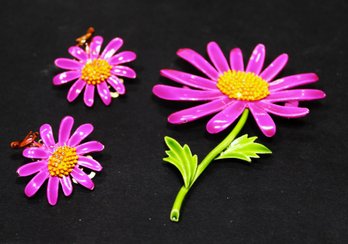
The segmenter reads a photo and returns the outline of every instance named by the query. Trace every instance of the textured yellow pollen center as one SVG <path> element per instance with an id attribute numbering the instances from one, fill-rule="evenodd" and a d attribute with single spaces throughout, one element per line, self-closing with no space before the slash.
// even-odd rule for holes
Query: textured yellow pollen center
<path id="1" fill-rule="evenodd" d="M 251 72 L 233 71 L 229 70 L 229 71 L 223 73 L 219 78 L 217 82 L 217 86 L 221 92 L 228 96 L 229 98 L 233 98 L 239 100 L 256 101 L 264 98 L 270 94 L 268 87 L 268 83 L 260 77 Z"/>
<path id="2" fill-rule="evenodd" d="M 81 78 L 88 84 L 96 85 L 100 83 L 105 81 L 111 75 L 110 70 L 111 72 L 112 67 L 106 60 L 100 59 L 96 59 L 92 61 L 87 63 L 86 63 L 82 70 L 82 74 Z"/>
<path id="3" fill-rule="evenodd" d="M 76 148 L 71 147 L 67 146 L 60 146 L 62 147 L 58 147 L 50 157 L 48 161 L 48 169 L 51 176 L 56 176 L 61 177 L 69 175 L 77 163 L 78 157 L 76 153 Z"/>

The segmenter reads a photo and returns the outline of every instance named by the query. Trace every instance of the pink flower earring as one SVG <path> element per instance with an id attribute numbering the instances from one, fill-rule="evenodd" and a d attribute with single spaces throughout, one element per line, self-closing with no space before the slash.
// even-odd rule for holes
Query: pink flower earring
<path id="1" fill-rule="evenodd" d="M 25 148 L 23 152 L 23 156 L 35 160 L 18 168 L 17 172 L 19 176 L 23 177 L 35 174 L 26 186 L 24 191 L 26 196 L 30 197 L 34 196 L 47 179 L 48 180 L 47 191 L 47 198 L 50 205 L 56 205 L 58 198 L 59 185 L 61 185 L 63 192 L 65 196 L 71 196 L 73 189 L 72 182 L 79 184 L 90 190 L 94 190 L 94 184 L 91 178 L 95 176 L 95 171 L 102 171 L 102 165 L 87 154 L 94 152 L 98 152 L 104 150 L 104 145 L 97 141 L 92 141 L 81 143 L 93 130 L 93 124 L 84 124 L 78 127 L 75 132 L 71 135 L 71 131 L 75 120 L 71 116 L 67 116 L 62 119 L 59 130 L 57 143 L 53 136 L 52 128 L 49 124 L 45 124 L 40 127 L 40 133 L 36 132 L 31 132 L 21 141 L 15 141 L 11 143 L 11 148 Z M 83 171 L 83 167 L 88 169 L 92 172 L 88 174 Z M 42 140 L 37 140 L 40 134 Z"/>
<path id="2" fill-rule="evenodd" d="M 96 88 L 101 99 L 105 105 L 110 105 L 111 99 L 123 95 L 126 91 L 122 77 L 131 78 L 136 78 L 136 73 L 132 68 L 121 65 L 130 62 L 136 59 L 136 54 L 132 51 L 125 51 L 115 54 L 123 44 L 123 40 L 118 37 L 110 41 L 101 53 L 101 49 L 103 42 L 103 38 L 99 36 L 92 37 L 95 30 L 90 26 L 86 34 L 76 39 L 77 45 L 69 48 L 68 51 L 75 59 L 59 58 L 55 60 L 55 65 L 60 68 L 68 70 L 53 77 L 53 85 L 62 85 L 70 82 L 75 81 L 68 92 L 67 99 L 70 102 L 74 101 L 84 88 L 84 103 L 89 107 L 93 106 L 95 89 Z M 111 87 L 114 91 L 110 91 Z"/>

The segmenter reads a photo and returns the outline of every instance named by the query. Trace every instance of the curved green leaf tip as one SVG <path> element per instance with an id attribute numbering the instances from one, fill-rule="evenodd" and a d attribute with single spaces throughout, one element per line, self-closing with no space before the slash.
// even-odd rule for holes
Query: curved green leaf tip
<path id="1" fill-rule="evenodd" d="M 246 134 L 234 140 L 216 159 L 222 159 L 233 158 L 243 160 L 249 162 L 251 162 L 251 158 L 259 158 L 259 154 L 270 154 L 272 153 L 270 149 L 269 149 L 265 146 L 259 143 L 257 143 L 253 142 L 257 139 L 256 135 L 255 137 L 250 137 Z"/>
<path id="2" fill-rule="evenodd" d="M 169 150 L 165 151 L 168 156 L 169 157 L 163 158 L 164 161 L 169 163 L 175 166 L 180 172 L 183 178 L 185 187 L 189 188 L 191 184 L 196 172 L 197 168 L 197 162 L 198 160 L 197 155 L 192 155 L 191 151 L 188 145 L 181 146 L 176 140 L 170 137 L 166 136 L 164 139 L 167 146 L 168 146 Z"/>

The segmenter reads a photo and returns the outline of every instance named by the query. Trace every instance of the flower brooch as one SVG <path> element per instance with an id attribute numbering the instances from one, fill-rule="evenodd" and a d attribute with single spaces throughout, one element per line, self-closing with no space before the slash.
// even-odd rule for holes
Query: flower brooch
<path id="1" fill-rule="evenodd" d="M 74 101 L 84 89 L 84 103 L 90 107 L 94 105 L 94 94 L 96 89 L 101 99 L 105 105 L 110 105 L 112 96 L 114 99 L 120 95 L 124 95 L 126 91 L 122 77 L 131 78 L 136 78 L 136 73 L 133 69 L 122 64 L 130 62 L 136 59 L 136 54 L 131 51 L 125 51 L 115 54 L 123 45 L 123 40 L 117 37 L 110 41 L 101 53 L 101 49 L 104 39 L 100 36 L 91 37 L 95 29 L 89 28 L 86 35 L 76 39 L 78 45 L 70 47 L 68 51 L 75 59 L 61 58 L 55 59 L 55 65 L 60 68 L 68 70 L 53 77 L 53 85 L 62 85 L 70 82 L 75 81 L 68 92 L 67 99 L 70 102 Z M 114 91 L 110 91 L 111 87 Z"/>
<path id="2" fill-rule="evenodd" d="M 92 141 L 81 143 L 93 130 L 93 125 L 87 123 L 78 127 L 75 132 L 70 134 L 75 120 L 71 116 L 67 116 L 62 119 L 59 130 L 57 143 L 54 138 L 51 126 L 49 124 L 45 124 L 40 127 L 40 133 L 36 132 L 30 132 L 24 140 L 10 143 L 12 148 L 19 148 L 26 147 L 23 152 L 24 157 L 36 160 L 18 168 L 17 172 L 19 176 L 23 177 L 35 174 L 26 186 L 24 191 L 26 196 L 31 197 L 39 190 L 46 180 L 48 180 L 47 189 L 47 199 L 50 205 L 56 205 L 58 198 L 59 185 L 61 186 L 65 196 L 70 196 L 73 190 L 72 182 L 79 184 L 90 190 L 94 190 L 94 184 L 91 178 L 95 175 L 94 171 L 102 171 L 102 166 L 90 156 L 85 155 L 94 152 L 98 152 L 104 150 L 104 145 L 97 141 Z M 83 167 L 92 171 L 89 175 L 83 171 Z M 41 136 L 41 140 L 37 141 L 39 135 Z"/>
<path id="3" fill-rule="evenodd" d="M 262 133 L 268 137 L 272 137 L 276 132 L 276 126 L 270 114 L 290 118 L 302 117 L 310 112 L 307 108 L 299 107 L 299 102 L 325 98 L 325 92 L 315 89 L 292 89 L 294 88 L 319 81 L 318 76 L 313 73 L 298 74 L 281 78 L 274 79 L 287 63 L 288 55 L 282 54 L 263 70 L 265 55 L 265 46 L 258 43 L 253 52 L 245 69 L 241 50 L 239 48 L 231 49 L 229 63 L 218 45 L 215 41 L 207 44 L 207 51 L 211 64 L 199 54 L 191 49 L 179 49 L 177 55 L 196 67 L 205 76 L 199 76 L 176 70 L 166 69 L 161 70 L 161 75 L 183 85 L 183 87 L 177 87 L 159 84 L 153 87 L 153 93 L 160 98 L 167 100 L 201 102 L 205 103 L 173 113 L 168 118 L 169 123 L 180 124 L 190 122 L 209 115 L 215 114 L 207 123 L 206 128 L 209 133 L 218 133 L 226 129 L 238 120 L 226 138 L 216 147 L 199 163 L 197 156 L 192 154 L 188 145 L 181 146 L 175 139 L 165 136 L 165 141 L 169 149 L 166 153 L 168 157 L 162 159 L 172 164 L 180 171 L 184 181 L 184 185 L 179 191 L 173 205 L 170 215 L 172 221 L 179 221 L 180 209 L 186 195 L 192 186 L 212 161 L 222 159 L 238 159 L 251 162 L 251 158 L 259 158 L 258 154 L 272 153 L 266 146 L 255 142 L 257 137 L 249 137 L 245 135 L 237 137 L 248 117 L 250 111 Z"/>

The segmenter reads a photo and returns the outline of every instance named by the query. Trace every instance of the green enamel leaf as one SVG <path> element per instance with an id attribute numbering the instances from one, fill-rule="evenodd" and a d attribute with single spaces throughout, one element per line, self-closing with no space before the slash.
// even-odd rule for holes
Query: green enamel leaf
<path id="1" fill-rule="evenodd" d="M 185 144 L 183 147 L 174 139 L 170 137 L 166 136 L 165 138 L 165 142 L 169 149 L 165 152 L 168 156 L 169 157 L 163 158 L 164 161 L 169 163 L 175 166 L 180 172 L 183 178 L 185 187 L 189 187 L 193 179 L 196 172 L 197 166 L 197 162 L 198 160 L 197 155 L 192 155 L 191 151 L 188 145 Z"/>
<path id="2" fill-rule="evenodd" d="M 269 149 L 265 146 L 259 143 L 255 143 L 256 138 L 258 137 L 250 137 L 246 134 L 234 140 L 226 149 L 226 150 L 221 153 L 216 159 L 219 159 L 234 158 L 246 161 L 251 162 L 251 158 L 259 158 L 259 154 L 270 154 L 272 153 L 270 149 Z"/>

